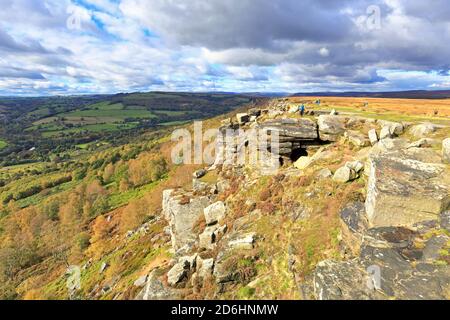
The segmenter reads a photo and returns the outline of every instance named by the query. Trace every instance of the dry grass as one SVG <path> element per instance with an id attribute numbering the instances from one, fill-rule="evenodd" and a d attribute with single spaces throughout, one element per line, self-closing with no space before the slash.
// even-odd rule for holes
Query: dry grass
<path id="1" fill-rule="evenodd" d="M 395 114 L 407 116 L 415 116 L 433 119 L 443 119 L 450 120 L 450 99 L 397 99 L 375 98 L 360 98 L 338 97 L 320 97 L 322 106 L 317 108 L 321 108 L 328 107 L 340 110 L 357 110 L 361 112 L 373 113 L 381 115 L 386 114 Z M 312 106 L 318 97 L 294 97 L 289 100 L 294 103 L 305 103 Z M 364 105 L 368 103 L 367 107 Z"/>

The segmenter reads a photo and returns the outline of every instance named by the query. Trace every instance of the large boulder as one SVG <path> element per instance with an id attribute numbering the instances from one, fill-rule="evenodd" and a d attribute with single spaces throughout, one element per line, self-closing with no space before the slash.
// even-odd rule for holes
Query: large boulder
<path id="1" fill-rule="evenodd" d="M 339 140 L 339 139 L 345 132 L 345 118 L 337 116 L 331 115 L 321 115 L 318 119 L 319 135 L 321 140 L 334 142 Z"/>
<path id="2" fill-rule="evenodd" d="M 425 123 L 421 124 L 414 126 L 410 129 L 410 133 L 414 136 L 418 138 L 423 138 L 433 133 L 437 130 L 437 126 L 431 123 Z"/>
<path id="3" fill-rule="evenodd" d="M 176 252 L 180 250 L 185 252 L 180 253 L 187 253 L 189 247 L 191 247 L 197 240 L 197 235 L 193 230 L 197 223 L 204 213 L 204 209 L 210 205 L 210 200 L 207 196 L 194 197 L 191 193 L 181 192 L 171 191 L 163 192 L 163 212 L 166 219 L 169 223 L 173 248 Z"/>
<path id="4" fill-rule="evenodd" d="M 368 163 L 369 177 L 366 201 L 366 209 L 370 225 L 375 227 L 388 226 L 411 226 L 419 222 L 438 219 L 439 215 L 448 208 L 450 201 L 450 174 L 443 164 L 436 163 L 439 158 L 431 149 L 410 149 L 383 153 L 370 156 Z"/>
<path id="5" fill-rule="evenodd" d="M 168 279 L 168 284 L 172 286 L 175 286 L 185 280 L 186 280 L 189 271 L 191 267 L 189 262 L 185 259 L 182 259 L 180 262 L 176 263 L 168 273 L 167 275 Z"/>
<path id="6" fill-rule="evenodd" d="M 370 145 L 370 141 L 367 136 L 357 131 L 348 131 L 346 134 L 347 137 L 350 143 L 351 143 L 357 147 L 366 147 Z"/>
<path id="7" fill-rule="evenodd" d="M 335 173 L 333 177 L 333 181 L 340 183 L 346 183 L 355 180 L 358 176 L 357 172 L 348 166 L 346 166 L 339 168 Z"/>
<path id="8" fill-rule="evenodd" d="M 448 138 L 443 141 L 442 154 L 443 162 L 446 163 L 450 164 L 450 138 Z"/>
<path id="9" fill-rule="evenodd" d="M 226 213 L 226 207 L 224 203 L 225 202 L 219 201 L 209 206 L 204 209 L 204 213 L 207 226 L 208 225 L 213 225 L 217 223 L 222 221 L 225 217 Z"/>

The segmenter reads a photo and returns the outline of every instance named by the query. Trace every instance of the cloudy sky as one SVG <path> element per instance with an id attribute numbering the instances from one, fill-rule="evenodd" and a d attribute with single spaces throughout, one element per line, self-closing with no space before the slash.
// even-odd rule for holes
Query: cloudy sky
<path id="1" fill-rule="evenodd" d="M 158 90 L 177 91 L 258 91 L 275 92 L 342 91 L 357 90 L 370 91 L 428 89 L 450 89 L 450 7 L 447 0 L 165 0 L 0 0 L 0 95 L 30 95 L 108 93 Z"/>

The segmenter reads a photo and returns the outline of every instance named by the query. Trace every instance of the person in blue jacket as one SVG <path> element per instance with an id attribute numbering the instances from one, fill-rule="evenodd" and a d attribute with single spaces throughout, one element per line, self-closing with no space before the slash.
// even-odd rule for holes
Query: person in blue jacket
<path id="1" fill-rule="evenodd" d="M 305 113 L 306 108 L 305 107 L 303 103 L 300 107 L 299 105 L 299 111 L 301 116 L 303 117 Z"/>

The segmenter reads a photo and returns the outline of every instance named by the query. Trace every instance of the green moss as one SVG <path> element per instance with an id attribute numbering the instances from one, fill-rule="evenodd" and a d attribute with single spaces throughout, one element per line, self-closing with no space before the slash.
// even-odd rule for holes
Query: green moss
<path id="1" fill-rule="evenodd" d="M 237 295 L 240 300 L 246 300 L 251 299 L 254 295 L 256 290 L 253 288 L 247 287 L 244 287 L 240 288 Z"/>

